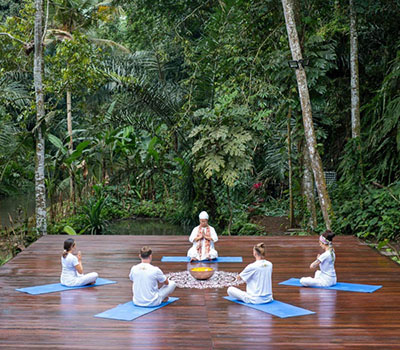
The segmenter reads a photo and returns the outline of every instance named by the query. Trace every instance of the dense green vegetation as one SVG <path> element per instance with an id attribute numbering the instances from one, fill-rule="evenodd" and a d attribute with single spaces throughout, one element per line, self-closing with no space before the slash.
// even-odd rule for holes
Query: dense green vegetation
<path id="1" fill-rule="evenodd" d="M 159 216 L 178 223 L 191 223 L 205 207 L 211 214 L 213 223 L 229 234 L 258 234 L 260 229 L 250 221 L 253 215 L 288 215 L 288 176 L 287 123 L 291 125 L 294 200 L 296 223 L 308 231 L 309 215 L 303 193 L 304 154 L 305 142 L 295 75 L 286 62 L 291 59 L 281 2 L 265 0 L 169 0 L 159 1 L 137 0 L 104 2 L 93 0 L 54 0 L 45 8 L 47 31 L 44 42 L 45 85 L 46 188 L 52 206 L 49 210 L 49 233 L 60 233 L 68 224 L 77 232 L 100 233 L 108 220 L 136 215 Z M 377 241 L 396 240 L 400 237 L 400 40 L 398 34 L 400 19 L 400 3 L 395 0 L 380 2 L 369 0 L 355 1 L 358 22 L 361 116 L 361 138 L 351 139 L 350 106 L 349 15 L 348 2 L 340 0 L 297 0 L 297 24 L 303 55 L 310 60 L 306 69 L 319 150 L 325 170 L 337 172 L 337 181 L 329 190 L 332 199 L 335 231 Z M 0 147 L 0 195 L 7 196 L 33 188 L 36 122 L 32 72 L 33 0 L 26 0 L 18 7 L 8 0 L 0 2 Z M 67 93 L 71 96 L 72 134 L 67 131 Z M 72 180 L 75 192 L 67 199 Z M 317 231 L 324 229 L 320 216 Z"/>

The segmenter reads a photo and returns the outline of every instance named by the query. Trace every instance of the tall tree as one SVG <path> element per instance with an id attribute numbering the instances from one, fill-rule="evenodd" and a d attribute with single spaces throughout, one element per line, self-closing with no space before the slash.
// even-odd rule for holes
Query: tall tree
<path id="1" fill-rule="evenodd" d="M 309 214 L 308 224 L 311 229 L 315 230 L 317 226 L 317 216 L 314 195 L 314 181 L 310 161 L 309 154 L 305 147 L 303 153 L 303 161 L 304 159 L 303 170 L 302 189 L 306 199 L 306 203 Z"/>
<path id="2" fill-rule="evenodd" d="M 306 74 L 303 65 L 303 61 L 295 20 L 294 8 L 292 0 L 282 0 L 283 7 L 288 35 L 289 43 L 293 60 L 298 61 L 298 67 L 296 70 L 296 75 L 301 105 L 306 143 L 317 188 L 320 206 L 322 211 L 326 227 L 329 229 L 331 228 L 331 218 L 332 210 L 331 203 L 327 189 L 321 159 L 317 149 L 317 144 L 312 117 L 312 112 L 310 99 L 307 82 Z"/>
<path id="3" fill-rule="evenodd" d="M 34 77 L 35 94 L 36 102 L 36 156 L 35 173 L 35 187 L 36 209 L 36 227 L 38 232 L 43 235 L 47 234 L 46 205 L 46 194 L 44 170 L 45 170 L 45 149 L 44 128 L 43 126 L 45 114 L 43 83 L 43 14 L 43 4 L 42 0 L 35 0 L 35 11 L 34 34 L 34 69 L 33 73 Z"/>
<path id="4" fill-rule="evenodd" d="M 360 137 L 360 105 L 359 86 L 358 51 L 358 38 L 356 22 L 356 13 L 354 4 L 354 0 L 349 0 L 350 14 L 350 60 L 351 82 L 351 122 L 352 138 Z"/>
<path id="5" fill-rule="evenodd" d="M 73 152 L 73 142 L 72 129 L 73 131 L 72 124 L 72 110 L 71 95 L 71 91 L 69 88 L 66 93 L 67 115 L 67 127 L 69 139 L 68 147 L 69 149 L 69 153 L 72 154 Z M 75 203 L 75 187 L 74 174 L 71 168 L 69 169 L 70 181 L 70 198 L 71 202 Z M 74 207 L 74 213 L 75 211 L 75 205 Z"/>
<path id="6" fill-rule="evenodd" d="M 293 174 L 292 167 L 292 143 L 291 138 L 292 140 L 291 129 L 291 119 L 292 109 L 290 106 L 289 109 L 287 119 L 287 136 L 288 158 L 288 175 L 289 197 L 289 222 L 290 228 L 294 228 L 294 211 L 293 196 L 292 175 Z"/>

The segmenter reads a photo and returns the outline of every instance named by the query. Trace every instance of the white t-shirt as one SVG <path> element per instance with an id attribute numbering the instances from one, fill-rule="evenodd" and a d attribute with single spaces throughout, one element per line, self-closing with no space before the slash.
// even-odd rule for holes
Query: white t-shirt
<path id="1" fill-rule="evenodd" d="M 158 283 L 162 283 L 166 281 L 166 277 L 163 273 L 159 268 L 148 263 L 141 263 L 132 267 L 130 272 L 129 277 L 133 282 L 133 301 L 136 305 L 143 306 L 152 306 L 158 304 L 159 300 L 159 294 Z"/>
<path id="2" fill-rule="evenodd" d="M 271 280 L 272 272 L 272 263 L 264 259 L 262 260 L 258 260 L 253 263 L 248 265 L 240 274 L 240 276 L 247 284 L 246 291 L 253 300 L 254 303 L 260 303 L 267 302 L 271 301 L 272 297 L 272 284 Z"/>
<path id="3" fill-rule="evenodd" d="M 61 257 L 62 270 L 61 277 L 61 283 L 65 283 L 72 280 L 78 276 L 78 273 L 75 267 L 79 264 L 78 258 L 74 255 L 70 253 L 68 253 L 66 257 L 66 258 Z"/>
<path id="4" fill-rule="evenodd" d="M 321 272 L 331 277 L 336 277 L 336 274 L 334 266 L 335 253 L 329 249 L 326 251 L 317 258 L 320 262 L 320 268 Z M 333 254 L 333 259 L 332 257 Z"/>

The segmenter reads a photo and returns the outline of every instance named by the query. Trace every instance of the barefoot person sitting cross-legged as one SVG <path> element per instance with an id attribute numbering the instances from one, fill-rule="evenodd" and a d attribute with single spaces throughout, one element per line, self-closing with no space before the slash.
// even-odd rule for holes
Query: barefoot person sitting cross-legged
<path id="1" fill-rule="evenodd" d="M 253 247 L 253 254 L 255 261 L 247 266 L 238 276 L 238 280 L 242 280 L 246 282 L 246 292 L 234 287 L 229 287 L 227 292 L 230 297 L 237 299 L 246 303 L 259 304 L 267 303 L 273 301 L 271 277 L 272 273 L 272 263 L 265 259 L 265 247 L 264 243 L 260 243 Z"/>
<path id="2" fill-rule="evenodd" d="M 92 272 L 87 274 L 83 274 L 83 270 L 82 257 L 80 250 L 75 257 L 74 253 L 76 249 L 76 244 L 75 239 L 69 238 L 64 241 L 64 250 L 61 257 L 62 271 L 60 279 L 61 284 L 70 287 L 75 287 L 82 286 L 95 283 L 98 276 L 97 272 Z"/>
<path id="3" fill-rule="evenodd" d="M 199 214 L 200 225 L 194 228 L 189 238 L 189 240 L 193 245 L 188 251 L 187 255 L 191 261 L 210 260 L 216 259 L 218 256 L 218 254 L 214 247 L 214 242 L 218 242 L 218 238 L 214 228 L 208 225 L 208 221 L 209 215 L 204 211 Z"/>
<path id="4" fill-rule="evenodd" d="M 129 276 L 133 283 L 132 289 L 133 291 L 133 301 L 135 305 L 149 307 L 160 305 L 163 301 L 167 301 L 168 297 L 175 289 L 176 285 L 174 281 L 169 281 L 163 273 L 158 267 L 151 265 L 152 257 L 152 251 L 150 247 L 142 247 L 139 256 L 141 259 L 141 263 L 132 267 Z M 158 285 L 162 286 L 160 289 Z"/>

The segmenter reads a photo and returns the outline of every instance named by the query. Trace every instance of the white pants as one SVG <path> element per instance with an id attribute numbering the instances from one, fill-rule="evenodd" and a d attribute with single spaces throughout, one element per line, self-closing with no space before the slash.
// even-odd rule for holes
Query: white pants
<path id="1" fill-rule="evenodd" d="M 64 286 L 72 287 L 83 286 L 95 282 L 98 277 L 98 273 L 94 272 L 90 273 L 81 275 L 80 273 L 77 277 L 70 278 L 70 277 L 64 279 L 62 275 L 61 277 L 61 284 L 66 285 Z"/>
<path id="2" fill-rule="evenodd" d="M 176 283 L 173 281 L 169 281 L 169 285 L 165 285 L 159 289 L 159 297 L 160 303 L 158 304 L 161 304 L 164 299 L 174 292 L 174 291 L 176 287 Z"/>
<path id="3" fill-rule="evenodd" d="M 237 299 L 246 303 L 255 304 L 259 304 L 271 302 L 273 300 L 272 296 L 260 297 L 255 297 L 250 295 L 246 292 L 239 289 L 235 287 L 229 287 L 227 290 L 228 295 L 233 298 Z"/>
<path id="4" fill-rule="evenodd" d="M 303 286 L 308 287 L 318 287 L 316 286 L 323 287 L 329 287 L 337 283 L 336 277 L 332 277 L 327 275 L 323 273 L 319 270 L 318 269 L 315 273 L 314 278 L 310 277 L 301 277 L 300 282 Z"/>
<path id="5" fill-rule="evenodd" d="M 155 301 L 150 304 L 144 305 L 139 305 L 141 304 L 137 302 L 136 303 L 135 298 L 133 294 L 133 303 L 138 306 L 150 307 L 154 307 L 160 305 L 166 297 L 167 297 L 171 294 L 172 294 L 176 287 L 176 283 L 173 281 L 169 280 L 169 284 L 162 287 L 158 290 L 158 297 Z"/>
<path id="6" fill-rule="evenodd" d="M 199 260 L 204 260 L 208 258 L 209 257 L 205 254 L 204 249 L 202 249 L 203 251 L 201 255 L 199 254 L 198 253 L 197 248 L 194 246 L 188 250 L 187 255 L 189 257 L 192 259 Z M 209 255 L 211 260 L 214 259 L 216 259 L 218 256 L 218 252 L 214 249 L 211 248 L 210 251 Z"/>

